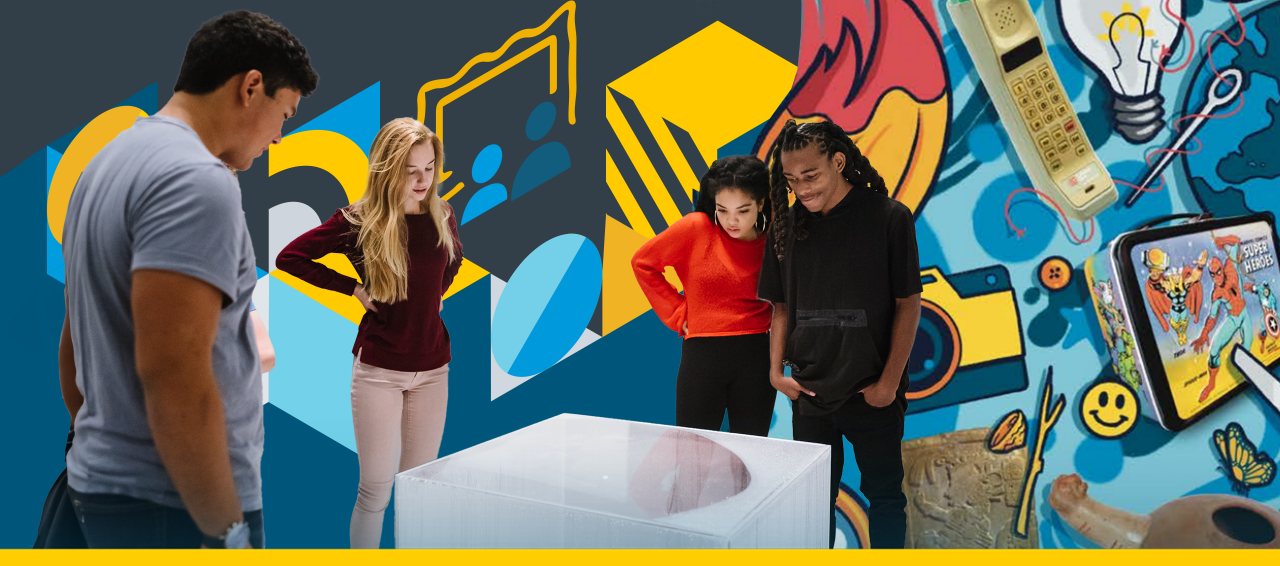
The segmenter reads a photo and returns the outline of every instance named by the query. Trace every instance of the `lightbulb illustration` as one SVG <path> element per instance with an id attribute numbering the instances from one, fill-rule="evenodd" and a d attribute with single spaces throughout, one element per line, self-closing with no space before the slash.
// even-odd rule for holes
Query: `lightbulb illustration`
<path id="1" fill-rule="evenodd" d="M 1179 20 L 1184 12 L 1185 0 L 1058 0 L 1057 4 L 1063 29 L 1074 51 L 1107 82 L 1113 98 L 1112 113 L 1113 126 L 1127 141 L 1138 143 L 1151 141 L 1164 125 L 1164 100 L 1159 91 L 1162 73 L 1160 58 L 1174 52 L 1180 37 Z M 1161 4 L 1167 4 L 1168 13 L 1162 11 Z"/>

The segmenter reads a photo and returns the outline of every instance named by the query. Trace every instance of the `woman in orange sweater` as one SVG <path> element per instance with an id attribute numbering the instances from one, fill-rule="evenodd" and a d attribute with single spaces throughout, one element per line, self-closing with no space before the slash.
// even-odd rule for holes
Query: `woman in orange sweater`
<path id="1" fill-rule="evenodd" d="M 642 246 L 633 257 L 632 266 L 641 287 L 657 315 L 670 328 L 684 337 L 676 388 L 676 426 L 719 431 L 727 409 L 731 432 L 767 436 L 776 392 L 769 380 L 769 332 L 772 319 L 772 305 L 757 298 L 757 284 L 764 251 L 764 235 L 770 209 L 768 169 L 754 156 L 732 156 L 717 160 L 702 178 L 696 209 Z M 673 267 L 685 290 L 683 295 L 663 278 L 667 266 Z"/>

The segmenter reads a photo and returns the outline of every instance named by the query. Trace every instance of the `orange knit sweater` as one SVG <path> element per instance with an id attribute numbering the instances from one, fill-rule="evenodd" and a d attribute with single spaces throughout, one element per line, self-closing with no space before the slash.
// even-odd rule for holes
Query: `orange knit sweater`
<path id="1" fill-rule="evenodd" d="M 731 336 L 769 332 L 772 320 L 772 304 L 757 297 L 757 286 L 766 239 L 763 235 L 748 243 L 731 237 L 700 211 L 689 214 L 643 245 L 633 256 L 632 266 L 640 286 L 659 318 L 670 328 L 678 332 L 688 323 L 689 333 L 685 337 Z M 684 288 L 683 296 L 663 277 L 666 266 L 673 267 Z"/>

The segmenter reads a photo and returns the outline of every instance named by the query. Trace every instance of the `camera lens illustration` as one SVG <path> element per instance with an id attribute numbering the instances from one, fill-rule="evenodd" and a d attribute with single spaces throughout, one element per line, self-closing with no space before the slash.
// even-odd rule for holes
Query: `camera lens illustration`
<path id="1" fill-rule="evenodd" d="M 932 302 L 922 300 L 921 317 L 908 367 L 908 374 L 910 381 L 907 396 L 909 401 L 928 397 L 948 384 L 954 375 L 960 358 L 959 345 L 959 338 L 954 322 L 946 312 Z"/>
<path id="2" fill-rule="evenodd" d="M 921 317 L 907 369 L 910 382 L 907 393 L 909 414 L 1024 390 L 1028 384 L 1020 319 L 1008 271 L 1003 266 L 996 265 L 959 273 L 943 274 L 938 268 L 922 269 Z"/>

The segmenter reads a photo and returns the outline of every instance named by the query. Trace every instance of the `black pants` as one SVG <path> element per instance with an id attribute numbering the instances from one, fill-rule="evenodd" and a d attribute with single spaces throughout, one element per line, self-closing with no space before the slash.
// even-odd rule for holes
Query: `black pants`
<path id="1" fill-rule="evenodd" d="M 153 502 L 121 495 L 105 494 L 88 494 L 70 490 L 73 505 L 89 548 L 201 548 L 203 539 L 202 534 L 186 510 L 164 506 Z M 245 521 L 250 529 L 250 544 L 255 548 L 264 548 L 263 511 L 244 512 Z"/>
<path id="2" fill-rule="evenodd" d="M 66 469 L 64 469 L 55 481 L 47 496 L 38 528 L 37 538 L 32 548 L 88 548 L 81 531 L 70 496 Z M 74 437 L 74 430 L 70 430 L 68 435 L 64 453 L 64 460 L 72 445 Z"/>
<path id="3" fill-rule="evenodd" d="M 852 446 L 861 477 L 859 490 L 869 501 L 870 544 L 872 548 L 903 548 L 905 544 L 906 518 L 905 508 L 907 500 L 901 486 L 904 478 L 901 445 L 904 429 L 905 403 L 902 398 L 883 408 L 876 408 L 866 403 L 864 396 L 858 393 L 833 413 L 817 417 L 800 416 L 793 405 L 793 438 L 798 441 L 826 444 L 832 447 L 830 542 L 835 545 L 835 505 L 844 463 L 843 438 L 847 438 Z"/>
<path id="4" fill-rule="evenodd" d="M 719 431 L 727 409 L 730 432 L 760 436 L 767 436 L 777 393 L 769 381 L 769 334 L 761 333 L 738 336 L 688 338 L 683 341 L 681 361 L 676 384 L 676 426 Z"/>

